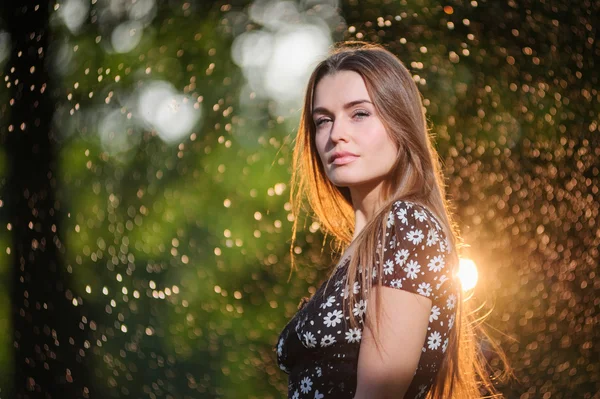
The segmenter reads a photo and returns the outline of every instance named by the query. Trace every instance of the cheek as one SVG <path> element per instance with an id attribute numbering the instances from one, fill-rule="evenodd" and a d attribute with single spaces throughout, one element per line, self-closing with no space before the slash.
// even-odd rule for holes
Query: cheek
<path id="1" fill-rule="evenodd" d="M 396 144 L 392 138 L 391 139 L 383 126 L 381 126 L 369 137 L 370 141 L 365 141 L 365 145 L 370 147 L 372 155 L 376 157 L 378 161 L 385 164 L 394 163 L 396 160 L 398 150 Z"/>
<path id="2" fill-rule="evenodd" d="M 389 136 L 382 124 L 378 123 L 372 126 L 368 129 L 366 134 L 361 137 L 361 144 L 367 147 L 372 149 L 378 153 L 388 153 L 393 150 L 395 146 L 394 142 Z"/>
<path id="3" fill-rule="evenodd" d="M 321 136 L 317 134 L 315 137 L 315 147 L 316 147 L 319 158 L 323 161 L 323 157 L 325 152 L 325 148 L 326 142 L 324 142 Z"/>

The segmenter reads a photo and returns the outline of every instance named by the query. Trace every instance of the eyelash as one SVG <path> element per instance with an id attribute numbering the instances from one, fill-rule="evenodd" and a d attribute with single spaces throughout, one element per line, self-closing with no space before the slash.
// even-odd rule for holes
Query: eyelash
<path id="1" fill-rule="evenodd" d="M 367 117 L 371 115 L 368 112 L 364 111 L 357 111 L 353 116 L 353 117 L 358 116 Z M 318 127 L 320 127 L 323 121 L 324 122 L 329 120 L 325 118 L 323 118 L 318 120 L 317 120 L 315 124 Z M 363 119 L 362 117 L 361 119 Z"/>

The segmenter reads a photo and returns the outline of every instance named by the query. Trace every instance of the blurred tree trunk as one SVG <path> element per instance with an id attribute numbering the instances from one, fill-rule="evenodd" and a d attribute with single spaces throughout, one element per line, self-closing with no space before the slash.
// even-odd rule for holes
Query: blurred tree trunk
<path id="1" fill-rule="evenodd" d="M 84 334 L 79 327 L 81 320 L 80 307 L 76 306 L 70 290 L 61 255 L 64 250 L 59 239 L 61 214 L 60 205 L 55 201 L 56 171 L 56 146 L 51 125 L 54 109 L 51 84 L 46 66 L 49 37 L 49 14 L 53 8 L 52 2 L 6 1 L 3 5 L 4 19 L 7 23 L 11 39 L 11 54 L 4 74 L 10 78 L 4 83 L 9 91 L 9 103 L 2 107 L 8 115 L 7 124 L 1 131 L 0 141 L 5 148 L 8 158 L 8 171 L 6 191 L 6 212 L 13 240 L 10 248 L 13 262 L 11 295 L 14 361 L 12 392 L 2 392 L 2 397 L 19 398 L 72 398 L 89 396 L 88 385 L 82 361 Z"/>

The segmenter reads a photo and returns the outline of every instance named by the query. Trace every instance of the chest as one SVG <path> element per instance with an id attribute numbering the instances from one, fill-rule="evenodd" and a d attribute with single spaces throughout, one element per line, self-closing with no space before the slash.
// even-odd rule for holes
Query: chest
<path id="1" fill-rule="evenodd" d="M 362 333 L 362 324 L 357 328 L 350 328 L 349 316 L 345 316 L 343 310 L 343 301 L 350 294 L 358 294 L 360 287 L 357 282 L 349 291 L 345 286 L 346 278 L 343 268 L 339 268 L 330 280 L 324 281 L 307 303 L 302 306 L 281 333 L 278 340 L 277 351 L 277 359 L 281 369 L 288 372 L 293 368 L 298 359 L 312 359 L 316 360 L 320 357 L 327 356 L 335 351 L 336 356 L 344 356 L 358 350 Z M 359 303 L 355 310 L 354 314 L 361 317 L 364 312 L 364 306 Z"/>

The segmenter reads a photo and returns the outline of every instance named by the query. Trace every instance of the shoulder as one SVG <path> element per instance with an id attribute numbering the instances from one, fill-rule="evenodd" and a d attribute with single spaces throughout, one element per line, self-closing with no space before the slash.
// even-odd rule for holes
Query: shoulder
<path id="1" fill-rule="evenodd" d="M 406 200 L 397 200 L 392 203 L 391 208 L 387 217 L 387 225 L 386 240 L 392 240 L 390 243 L 392 247 L 399 245 L 415 247 L 414 251 L 421 251 L 431 249 L 437 249 L 442 254 L 446 255 L 452 253 L 451 237 L 447 236 L 444 226 L 440 220 L 428 206 L 419 203 Z"/>
<path id="2" fill-rule="evenodd" d="M 432 298 L 439 306 L 439 300 L 453 290 L 446 282 L 454 278 L 457 266 L 455 257 L 450 255 L 452 250 L 450 241 L 446 235 L 439 220 L 427 206 L 418 203 L 402 200 L 393 202 L 389 213 L 385 238 L 383 242 L 381 272 L 382 285 L 400 289 Z"/>
<path id="3" fill-rule="evenodd" d="M 395 200 L 392 204 L 388 220 L 393 221 L 397 220 L 402 224 L 407 226 L 412 224 L 412 227 L 418 226 L 424 228 L 429 228 L 434 229 L 443 234 L 442 224 L 436 215 L 425 205 L 415 202 L 407 200 Z"/>

